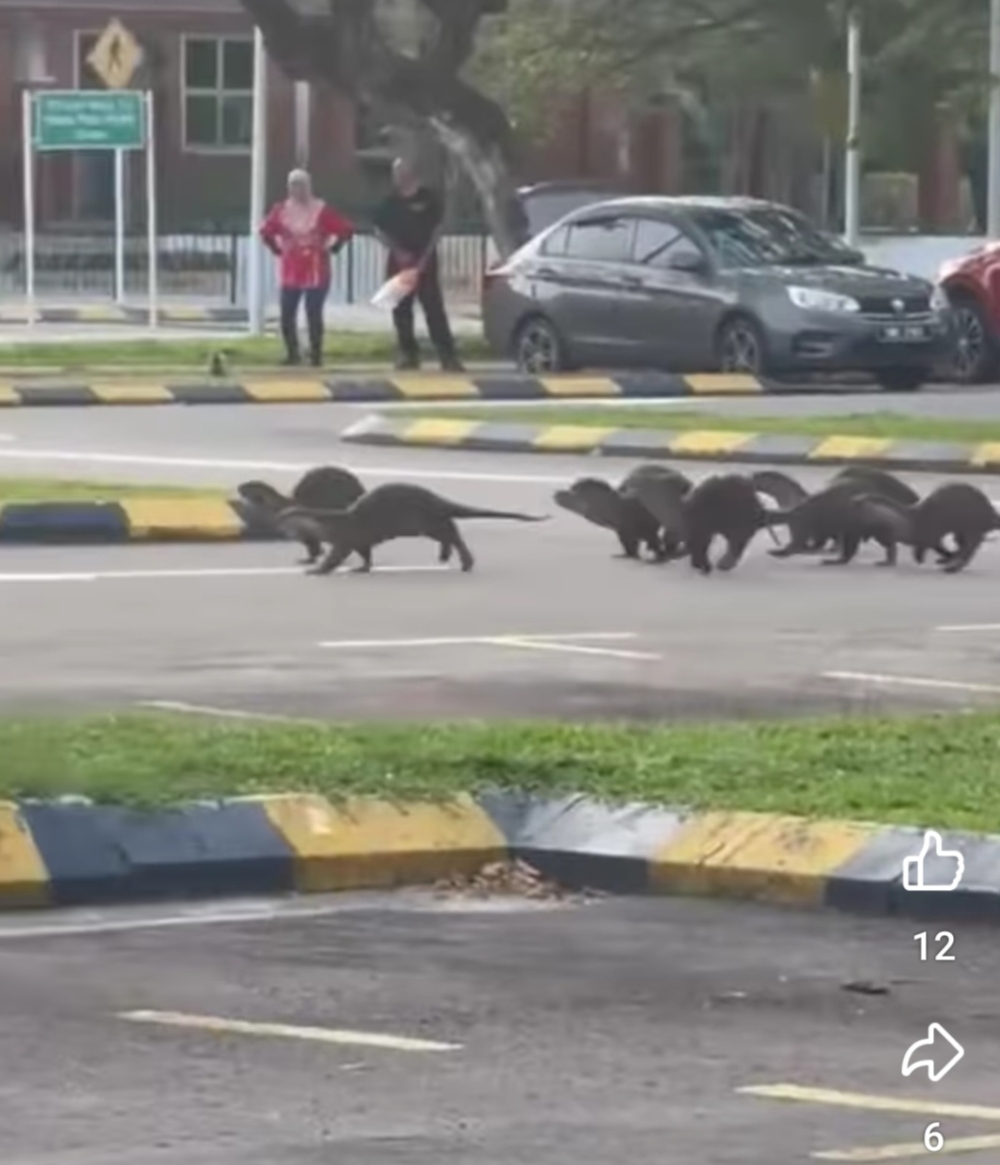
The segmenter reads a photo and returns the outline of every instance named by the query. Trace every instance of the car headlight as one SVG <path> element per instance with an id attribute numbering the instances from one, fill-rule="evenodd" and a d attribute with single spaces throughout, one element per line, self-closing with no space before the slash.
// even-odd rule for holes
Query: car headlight
<path id="1" fill-rule="evenodd" d="M 931 311 L 940 313 L 948 311 L 951 305 L 947 293 L 941 284 L 935 285 L 931 295 L 929 304 Z"/>
<path id="2" fill-rule="evenodd" d="M 793 304 L 803 310 L 844 313 L 851 313 L 860 311 L 860 303 L 852 297 L 818 289 L 792 286 L 786 289 Z"/>

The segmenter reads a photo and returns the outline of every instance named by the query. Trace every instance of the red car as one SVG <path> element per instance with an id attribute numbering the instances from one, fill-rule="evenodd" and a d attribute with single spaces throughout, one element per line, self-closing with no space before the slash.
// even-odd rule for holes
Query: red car
<path id="1" fill-rule="evenodd" d="M 951 303 L 953 340 L 948 375 L 957 382 L 967 384 L 981 383 L 995 379 L 1000 369 L 1000 242 L 990 242 L 964 257 L 946 262 L 940 269 L 939 280 Z"/>

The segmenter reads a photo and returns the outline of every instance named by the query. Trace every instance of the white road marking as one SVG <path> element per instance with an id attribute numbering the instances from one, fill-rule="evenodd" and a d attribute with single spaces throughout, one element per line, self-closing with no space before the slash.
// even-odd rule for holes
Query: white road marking
<path id="1" fill-rule="evenodd" d="M 823 678 L 842 681 L 854 681 L 878 684 L 974 692 L 993 694 L 1000 694 L 1000 686 L 920 677 L 893 676 L 850 672 L 824 672 Z"/>
<path id="2" fill-rule="evenodd" d="M 312 462 L 281 462 L 140 454 L 126 454 L 22 448 L 15 450 L 0 450 L 0 459 L 61 461 L 85 464 L 132 465 L 186 469 L 210 469 L 301 474 L 314 467 Z M 344 466 L 361 476 L 442 480 L 555 484 L 565 484 L 567 476 L 416 469 L 401 465 L 393 467 Z"/>
<path id="3" fill-rule="evenodd" d="M 229 709 L 165 700 L 137 701 L 136 706 L 154 710 L 239 720 L 287 723 L 309 723 L 306 719 L 266 713 L 260 713 L 236 709 Z"/>
<path id="4" fill-rule="evenodd" d="M 635 632 L 582 632 L 545 634 L 541 633 L 513 634 L 504 634 L 489 636 L 452 636 L 396 639 L 342 640 L 321 642 L 318 646 L 325 649 L 352 650 L 412 648 L 481 645 L 508 645 L 515 643 L 522 646 L 529 642 L 533 646 L 540 640 L 553 642 L 578 640 L 630 640 L 636 638 Z"/>
<path id="5" fill-rule="evenodd" d="M 777 1084 L 742 1087 L 737 1089 L 738 1093 L 771 1099 L 837 1106 L 862 1110 L 986 1120 L 991 1122 L 1000 1120 L 1000 1108 L 903 1097 L 896 1097 L 801 1086 L 793 1084 Z"/>
<path id="6" fill-rule="evenodd" d="M 923 1141 L 916 1143 L 904 1143 L 811 1153 L 812 1158 L 819 1160 L 864 1163 L 920 1158 L 924 1158 L 928 1151 Z M 977 1152 L 1000 1147 L 1000 1135 L 977 1136 L 979 1137 L 948 1138 L 945 1145 L 945 1156 L 957 1153 Z"/>
<path id="7" fill-rule="evenodd" d="M 189 579 L 296 575 L 304 575 L 303 568 L 287 567 L 250 567 L 246 568 L 192 568 L 79 572 L 52 572 L 8 573 L 0 574 L 0 583 L 47 582 L 90 582 L 120 580 Z M 384 573 L 421 573 L 447 571 L 447 565 L 397 565 L 373 567 L 373 572 Z"/>
<path id="8" fill-rule="evenodd" d="M 636 660 L 658 660 L 663 658 L 657 654 L 588 646 L 570 643 L 554 642 L 538 637 L 529 638 L 504 636 L 491 641 L 497 645 L 545 651 L 573 653 Z"/>
<path id="9" fill-rule="evenodd" d="M 935 631 L 943 633 L 970 633 L 1000 631 L 1000 624 L 981 624 L 977 625 L 949 625 L 936 627 Z"/>
<path id="10" fill-rule="evenodd" d="M 261 1023 L 165 1011 L 141 1010 L 121 1013 L 118 1017 L 130 1022 L 188 1028 L 222 1034 L 228 1033 L 262 1037 L 290 1038 L 331 1044 L 361 1046 L 399 1051 L 426 1052 L 458 1051 L 462 1045 L 374 1033 L 270 1023 Z"/>

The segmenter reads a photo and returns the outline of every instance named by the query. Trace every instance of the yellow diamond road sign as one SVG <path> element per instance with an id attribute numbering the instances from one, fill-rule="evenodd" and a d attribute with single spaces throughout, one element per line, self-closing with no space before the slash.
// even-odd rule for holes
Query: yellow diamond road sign
<path id="1" fill-rule="evenodd" d="M 112 19 L 98 40 L 88 57 L 88 62 L 109 89 L 127 88 L 143 59 L 143 50 L 129 30 L 116 19 Z"/>

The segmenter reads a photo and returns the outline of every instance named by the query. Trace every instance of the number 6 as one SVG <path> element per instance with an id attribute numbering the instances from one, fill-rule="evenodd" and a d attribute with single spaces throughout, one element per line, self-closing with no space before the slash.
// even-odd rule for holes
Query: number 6
<path id="1" fill-rule="evenodd" d="M 927 1127 L 924 1136 L 924 1144 L 926 1149 L 930 1152 L 935 1153 L 939 1152 L 944 1148 L 945 1142 L 942 1134 L 938 1131 L 940 1127 L 940 1122 L 934 1122 Z"/>

